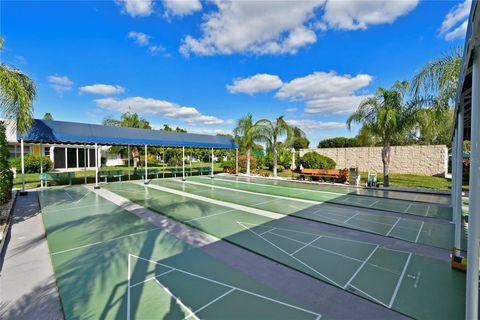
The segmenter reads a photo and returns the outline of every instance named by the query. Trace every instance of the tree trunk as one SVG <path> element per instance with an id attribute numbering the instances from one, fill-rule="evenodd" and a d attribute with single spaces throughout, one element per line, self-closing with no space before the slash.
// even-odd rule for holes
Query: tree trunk
<path id="1" fill-rule="evenodd" d="M 390 154 L 390 143 L 387 141 L 385 141 L 382 150 L 383 173 L 384 177 L 384 181 L 383 183 L 384 187 L 389 187 L 389 174 Z"/>
<path id="2" fill-rule="evenodd" d="M 276 142 L 273 147 L 273 177 L 277 177 L 277 149 Z"/>
<path id="3" fill-rule="evenodd" d="M 251 148 L 246 148 L 246 174 L 249 175 L 250 175 L 250 158 Z"/>
<path id="4" fill-rule="evenodd" d="M 134 170 L 134 175 L 137 175 L 137 170 L 139 157 L 139 153 L 137 148 L 135 147 L 133 148 L 132 149 L 132 154 Z"/>

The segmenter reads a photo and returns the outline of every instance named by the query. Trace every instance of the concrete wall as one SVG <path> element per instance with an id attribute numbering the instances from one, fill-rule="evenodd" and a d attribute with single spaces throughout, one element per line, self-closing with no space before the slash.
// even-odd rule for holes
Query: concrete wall
<path id="1" fill-rule="evenodd" d="M 413 145 L 411 146 L 391 146 L 391 153 L 390 172 L 431 176 L 445 176 L 448 170 L 448 148 L 444 145 Z M 331 158 L 336 162 L 338 168 L 358 167 L 360 171 L 372 171 L 383 172 L 383 165 L 381 155 L 382 147 L 358 147 L 356 148 L 328 148 L 306 149 L 300 150 L 300 157 L 307 152 L 314 151 Z"/>

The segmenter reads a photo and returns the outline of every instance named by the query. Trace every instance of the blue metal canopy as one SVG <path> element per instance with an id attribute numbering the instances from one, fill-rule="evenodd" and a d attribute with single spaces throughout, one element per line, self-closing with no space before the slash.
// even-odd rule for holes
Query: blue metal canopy
<path id="1" fill-rule="evenodd" d="M 233 149 L 239 147 L 231 137 L 184 133 L 170 132 L 159 130 L 155 130 L 131 128 L 90 124 L 48 120 L 35 119 L 31 128 L 27 134 L 17 134 L 17 139 L 32 143 L 92 144 L 105 145 L 126 145 L 166 147 L 212 148 Z"/>

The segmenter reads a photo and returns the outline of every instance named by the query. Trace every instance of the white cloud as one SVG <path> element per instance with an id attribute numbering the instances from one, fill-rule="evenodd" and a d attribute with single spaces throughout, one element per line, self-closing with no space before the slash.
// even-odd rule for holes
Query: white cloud
<path id="1" fill-rule="evenodd" d="M 326 122 L 309 119 L 304 119 L 298 120 L 290 119 L 285 121 L 292 126 L 294 126 L 298 127 L 305 131 L 320 131 L 331 130 L 342 129 L 346 128 L 346 127 L 345 123 L 335 122 Z"/>
<path id="2" fill-rule="evenodd" d="M 367 29 L 369 25 L 377 25 L 387 23 L 392 23 L 399 17 L 407 14 L 413 10 L 418 4 L 420 0 L 408 0 L 384 1 L 372 0 L 340 1 L 328 0 L 324 9 L 324 14 L 321 23 L 316 26 L 323 30 L 328 27 L 347 30 Z"/>
<path id="3" fill-rule="evenodd" d="M 168 101 L 141 97 L 129 97 L 124 99 L 106 98 L 98 99 L 94 100 L 98 106 L 104 109 L 120 112 L 126 112 L 130 110 L 140 113 L 160 116 L 164 116 L 177 119 L 187 123 L 219 124 L 225 123 L 223 120 L 213 116 L 205 115 L 201 114 L 196 108 L 183 106 Z"/>
<path id="4" fill-rule="evenodd" d="M 153 13 L 153 9 L 154 1 L 152 0 L 114 0 L 117 4 L 123 7 L 121 12 L 128 14 L 133 17 L 143 17 L 151 15 Z"/>
<path id="5" fill-rule="evenodd" d="M 300 47 L 316 42 L 316 34 L 304 25 L 314 18 L 315 10 L 324 4 L 326 0 L 309 0 L 306 1 L 215 1 L 218 10 L 204 15 L 204 21 L 201 26 L 202 36 L 198 38 L 188 36 L 184 38 L 180 51 L 186 55 L 193 53 L 200 55 L 231 54 L 241 52 L 261 55 L 268 54 L 296 53 Z"/>
<path id="6" fill-rule="evenodd" d="M 161 53 L 165 53 L 166 51 L 166 50 L 163 46 L 157 45 L 150 45 L 148 48 L 148 50 L 151 55 L 155 55 Z"/>
<path id="7" fill-rule="evenodd" d="M 55 91 L 62 92 L 71 90 L 74 83 L 66 76 L 61 76 L 57 74 L 53 75 L 50 75 L 47 79 L 47 80 L 50 84 L 50 85 Z"/>
<path id="8" fill-rule="evenodd" d="M 80 93 L 89 93 L 103 95 L 108 95 L 119 94 L 125 92 L 125 88 L 122 87 L 118 85 L 96 84 L 92 85 L 89 85 L 80 87 L 79 89 Z"/>
<path id="9" fill-rule="evenodd" d="M 285 110 L 287 113 L 291 113 L 296 112 L 299 110 L 295 107 L 291 108 L 289 108 Z"/>
<path id="10" fill-rule="evenodd" d="M 254 94 L 260 92 L 268 92 L 279 88 L 282 86 L 282 82 L 280 78 L 276 75 L 264 74 L 257 74 L 247 78 L 239 79 L 235 79 L 232 85 L 227 85 L 227 88 L 230 93 L 241 93 Z"/>
<path id="11" fill-rule="evenodd" d="M 193 13 L 202 9 L 201 1 L 197 0 L 164 0 L 163 3 L 166 12 L 166 16 L 182 16 L 189 15 Z"/>
<path id="12" fill-rule="evenodd" d="M 280 99 L 287 99 L 293 101 L 306 101 L 307 107 L 304 112 L 311 113 L 335 113 L 340 114 L 352 112 L 357 108 L 358 104 L 365 96 L 356 93 L 361 89 L 363 89 L 369 85 L 374 78 L 367 74 L 359 74 L 355 76 L 347 75 L 339 75 L 332 71 L 330 72 L 315 72 L 307 76 L 294 79 L 289 82 L 284 84 L 275 96 Z"/>
<path id="13" fill-rule="evenodd" d="M 449 12 L 445 17 L 439 30 L 439 34 L 444 37 L 446 41 L 451 41 L 458 38 L 462 38 L 465 36 L 468 24 L 468 19 L 470 12 L 471 4 L 471 0 L 466 0 L 462 3 L 458 4 L 452 8 Z"/>
<path id="14" fill-rule="evenodd" d="M 134 40 L 134 41 L 137 45 L 144 46 L 148 45 L 150 40 L 150 36 L 141 32 L 131 31 L 128 33 L 128 37 Z"/>

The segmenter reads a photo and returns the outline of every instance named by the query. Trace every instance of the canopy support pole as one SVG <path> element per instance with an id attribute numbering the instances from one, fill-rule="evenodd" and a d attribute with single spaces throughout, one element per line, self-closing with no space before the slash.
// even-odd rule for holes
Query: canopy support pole
<path id="1" fill-rule="evenodd" d="M 86 144 L 84 144 L 84 183 L 87 184 L 87 161 L 86 148 Z"/>
<path id="2" fill-rule="evenodd" d="M 94 189 L 99 189 L 98 180 L 98 146 L 96 142 L 95 145 L 95 184 Z"/>
<path id="3" fill-rule="evenodd" d="M 192 160 L 193 152 L 193 148 L 191 148 L 190 151 L 190 157 L 189 161 L 190 171 L 190 176 L 194 175 L 193 174 L 192 167 Z"/>
<path id="4" fill-rule="evenodd" d="M 453 205 L 454 231 L 455 231 L 454 240 L 454 244 L 455 248 L 460 249 L 461 245 L 462 214 L 462 191 L 463 169 L 463 129 L 464 115 L 463 108 L 459 108 L 459 112 L 457 116 L 457 125 L 455 139 L 455 153 L 456 161 L 454 162 L 455 166 L 455 171 L 454 169 L 455 176 L 453 176 L 452 181 L 455 185 L 453 189 L 455 193 L 452 199 Z"/>
<path id="5" fill-rule="evenodd" d="M 214 159 L 214 150 L 215 149 L 211 148 L 211 178 L 215 177 L 214 176 L 214 167 L 213 163 Z"/>
<path id="6" fill-rule="evenodd" d="M 165 159 L 165 148 L 163 148 L 163 157 L 162 162 L 163 160 L 162 173 L 162 177 L 165 178 L 165 171 L 166 167 L 165 169 L 166 164 Z"/>
<path id="7" fill-rule="evenodd" d="M 182 147 L 182 181 L 185 181 L 185 147 Z"/>
<path id="8" fill-rule="evenodd" d="M 475 49 L 473 55 L 472 86 L 471 119 L 471 145 L 470 168 L 470 179 L 469 183 L 470 187 L 469 206 L 469 227 L 467 255 L 467 275 L 466 298 L 466 310 L 465 319 L 478 319 L 479 260 L 480 226 L 479 228 L 480 200 L 480 50 Z"/>
<path id="9" fill-rule="evenodd" d="M 147 150 L 147 145 L 145 145 L 144 167 L 145 171 L 144 172 L 145 176 L 144 180 L 144 184 L 148 184 L 148 166 L 147 155 L 148 157 Z"/>
<path id="10" fill-rule="evenodd" d="M 235 169 L 236 175 L 237 177 L 239 173 L 238 160 L 238 148 L 236 148 L 235 151 Z"/>
<path id="11" fill-rule="evenodd" d="M 40 165 L 40 174 L 42 177 L 43 173 L 43 166 L 42 149 L 42 143 L 40 143 L 39 149 Z M 44 180 L 40 179 L 40 187 L 43 188 L 43 181 Z"/>
<path id="12" fill-rule="evenodd" d="M 130 163 L 130 145 L 128 145 L 127 148 L 127 155 L 128 161 L 127 159 L 128 165 L 128 180 L 132 179 L 131 178 Z"/>
<path id="13" fill-rule="evenodd" d="M 24 161 L 24 141 L 22 138 L 21 143 L 21 165 L 22 183 L 22 189 L 20 193 L 21 196 L 26 195 L 27 195 L 27 192 L 25 192 L 25 178 Z"/>

